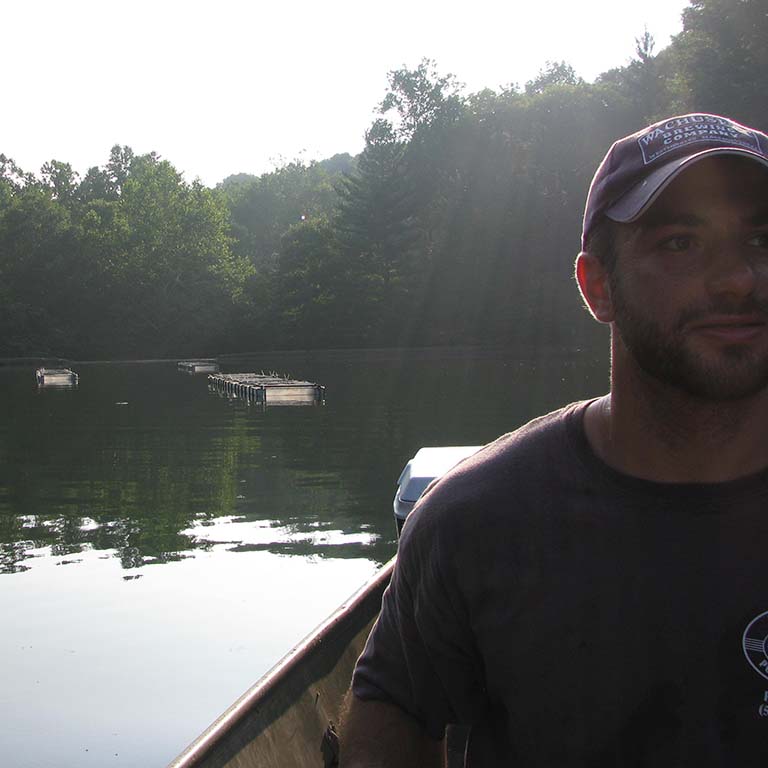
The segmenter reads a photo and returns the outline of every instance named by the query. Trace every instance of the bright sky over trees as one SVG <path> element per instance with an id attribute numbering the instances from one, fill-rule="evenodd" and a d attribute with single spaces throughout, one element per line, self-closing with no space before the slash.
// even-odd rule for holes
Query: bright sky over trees
<path id="1" fill-rule="evenodd" d="M 232 173 L 262 173 L 295 158 L 320 159 L 341 152 L 359 153 L 376 107 L 385 94 L 387 71 L 416 65 L 424 56 L 435 60 L 441 73 L 453 73 L 469 92 L 531 80 L 548 60 L 565 60 L 587 81 L 609 68 L 624 65 L 633 57 L 635 42 L 647 26 L 660 51 L 682 27 L 680 16 L 686 0 L 645 0 L 641 3 L 618 0 L 539 0 L 530 4 L 481 0 L 459 3 L 448 0 L 395 0 L 373 5 L 353 0 L 258 2 L 251 0 L 132 0 L 11 0 L 3 5 L 3 119 L 0 125 L 0 151 L 34 173 L 51 158 L 70 163 L 82 176 L 89 166 L 105 164 L 112 144 L 129 144 L 138 154 L 155 150 L 191 180 L 197 177 L 210 186 Z"/>

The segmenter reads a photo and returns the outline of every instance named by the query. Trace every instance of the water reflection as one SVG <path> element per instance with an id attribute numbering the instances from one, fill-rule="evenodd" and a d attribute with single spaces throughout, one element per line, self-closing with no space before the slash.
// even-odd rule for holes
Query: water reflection
<path id="1" fill-rule="evenodd" d="M 288 434 L 279 434 L 284 426 L 236 403 L 235 408 L 206 392 L 204 379 L 183 380 L 165 367 L 121 368 L 127 380 L 120 378 L 117 369 L 93 366 L 84 373 L 81 387 L 70 400 L 52 399 L 21 397 L 24 416 L 8 414 L 3 439 L 7 473 L 0 498 L 0 570 L 9 574 L 31 567 L 31 552 L 48 547 L 53 556 L 76 554 L 86 548 L 113 552 L 125 569 L 178 560 L 184 553 L 208 547 L 206 540 L 188 532 L 195 523 L 238 514 L 250 520 L 272 519 L 277 509 L 298 529 L 343 510 L 346 500 L 338 473 L 324 469 L 305 450 L 313 451 L 311 431 L 323 426 L 315 420 L 289 419 Z M 3 370 L 5 382 L 11 387 L 19 382 L 11 373 Z M 276 547 L 290 543 L 277 539 Z"/>
<path id="2" fill-rule="evenodd" d="M 376 566 L 365 560 L 333 559 L 318 563 L 309 558 L 289 558 L 258 551 L 234 556 L 215 544 L 210 550 L 160 568 L 145 566 L 126 572 L 111 552 L 82 551 L 78 565 L 61 567 L 39 550 L 37 565 L 18 577 L 2 577 L 13 582 L 13 591 L 0 592 L 0 606 L 12 608 L 13 621 L 5 623 L 0 638 L 0 655 L 4 660 L 3 694 L 0 698 L 2 768 L 103 768 L 107 765 L 131 768 L 166 765 L 234 700 L 372 574 Z"/>
<path id="3" fill-rule="evenodd" d="M 350 352 L 300 352 L 225 361 L 223 371 L 273 370 L 326 385 L 326 404 L 322 407 L 261 409 L 208 392 L 206 378 L 179 373 L 174 365 L 79 365 L 80 384 L 75 390 L 37 390 L 33 368 L 0 368 L 0 609 L 9 618 L 0 634 L 0 655 L 5 661 L 4 694 L 0 699 L 2 766 L 146 766 L 166 763 L 396 551 L 396 535 L 391 503 L 397 478 L 406 460 L 422 446 L 480 444 L 565 401 L 601 393 L 607 386 L 607 361 L 560 350 L 532 350 L 529 355 L 461 350 L 389 350 Z"/>
<path id="4" fill-rule="evenodd" d="M 391 555 L 395 539 L 389 504 L 396 479 L 405 460 L 423 445 L 481 443 L 566 400 L 600 392 L 592 381 L 603 366 L 562 352 L 542 359 L 520 359 L 494 352 L 388 350 L 378 352 L 298 353 L 273 356 L 268 367 L 325 384 L 328 404 L 313 408 L 259 409 L 208 391 L 206 377 L 181 375 L 174 365 L 80 365 L 80 386 L 73 391 L 36 390 L 31 370 L 0 369 L 3 420 L 0 429 L 0 573 L 15 573 L 35 566 L 33 552 L 47 549 L 53 557 L 72 556 L 87 549 L 112 553 L 125 569 L 176 561 L 210 545 L 207 539 L 193 532 L 200 523 L 233 517 L 253 523 L 279 520 L 271 541 L 258 544 L 272 552 L 323 552 L 326 557 L 369 557 L 382 563 Z M 370 526 L 365 541 L 340 545 L 318 544 L 314 536 L 318 525 L 350 536 Z M 223 372 L 263 367 L 264 360 L 228 360 Z"/>
<path id="5" fill-rule="evenodd" d="M 209 548 L 221 544 L 230 552 L 246 552 L 267 551 L 275 554 L 299 556 L 310 558 L 338 557 L 355 559 L 367 557 L 378 538 L 377 534 L 364 532 L 348 533 L 333 528 L 333 524 L 321 522 L 287 525 L 280 521 L 249 521 L 247 517 L 231 518 L 223 517 L 203 523 L 186 532 L 202 546 Z"/>

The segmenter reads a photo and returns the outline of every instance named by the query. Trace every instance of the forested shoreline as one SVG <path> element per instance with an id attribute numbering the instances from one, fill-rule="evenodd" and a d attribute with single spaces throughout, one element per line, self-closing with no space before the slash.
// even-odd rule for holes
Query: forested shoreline
<path id="1" fill-rule="evenodd" d="M 584 196 L 595 167 L 611 141 L 657 118 L 689 111 L 719 112 L 766 131 L 768 106 L 763 94 L 768 65 L 768 11 L 765 0 L 693 0 L 683 13 L 683 29 L 664 50 L 656 51 L 651 34 L 640 30 L 634 60 L 587 83 L 565 62 L 550 62 L 527 84 L 466 94 L 457 80 L 430 61 L 389 74 L 389 86 L 359 156 L 339 155 L 320 162 L 294 162 L 264 176 L 235 175 L 213 188 L 185 180 L 169 161 L 154 154 L 136 156 L 129 146 L 114 146 L 105 164 L 78 176 L 67 162 L 53 159 L 34 175 L 0 154 L 0 356 L 60 356 L 75 359 L 167 357 L 265 349 L 465 344 L 584 344 L 596 337 L 572 285 L 571 266 L 578 247 Z"/>

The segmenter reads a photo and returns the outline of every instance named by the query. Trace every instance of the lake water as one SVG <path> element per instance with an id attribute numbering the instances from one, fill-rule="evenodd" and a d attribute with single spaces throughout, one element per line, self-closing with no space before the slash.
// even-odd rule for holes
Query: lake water
<path id="1" fill-rule="evenodd" d="M 409 350 L 279 353 L 221 361 L 224 372 L 273 371 L 326 385 L 326 404 L 307 407 L 254 407 L 209 391 L 205 376 L 178 373 L 175 363 L 74 365 L 81 378 L 77 389 L 36 389 L 33 367 L 0 367 L 0 665 L 0 761 L 5 768 L 163 767 L 235 699 L 394 554 L 397 545 L 391 502 L 403 463 L 422 446 L 480 444 L 570 400 L 601 394 L 607 387 L 607 358 L 594 354 L 542 349 L 536 355 L 474 350 Z"/>

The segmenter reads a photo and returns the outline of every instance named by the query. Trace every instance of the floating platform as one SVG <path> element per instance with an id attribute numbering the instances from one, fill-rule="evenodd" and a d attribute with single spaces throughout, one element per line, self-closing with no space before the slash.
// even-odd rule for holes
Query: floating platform
<path id="1" fill-rule="evenodd" d="M 236 373 L 208 375 L 209 388 L 224 395 L 240 398 L 248 402 L 264 405 L 310 405 L 321 404 L 324 400 L 325 387 L 312 382 L 295 380 L 272 374 L 268 375 L 253 373 Z"/>
<path id="2" fill-rule="evenodd" d="M 76 386 L 79 381 L 79 376 L 70 369 L 38 368 L 36 371 L 36 380 L 39 387 L 46 386 L 71 387 Z"/>
<path id="3" fill-rule="evenodd" d="M 199 373 L 218 373 L 220 369 L 218 362 L 214 360 L 192 360 L 190 361 L 179 361 L 177 365 L 178 369 L 185 372 L 194 374 Z"/>

